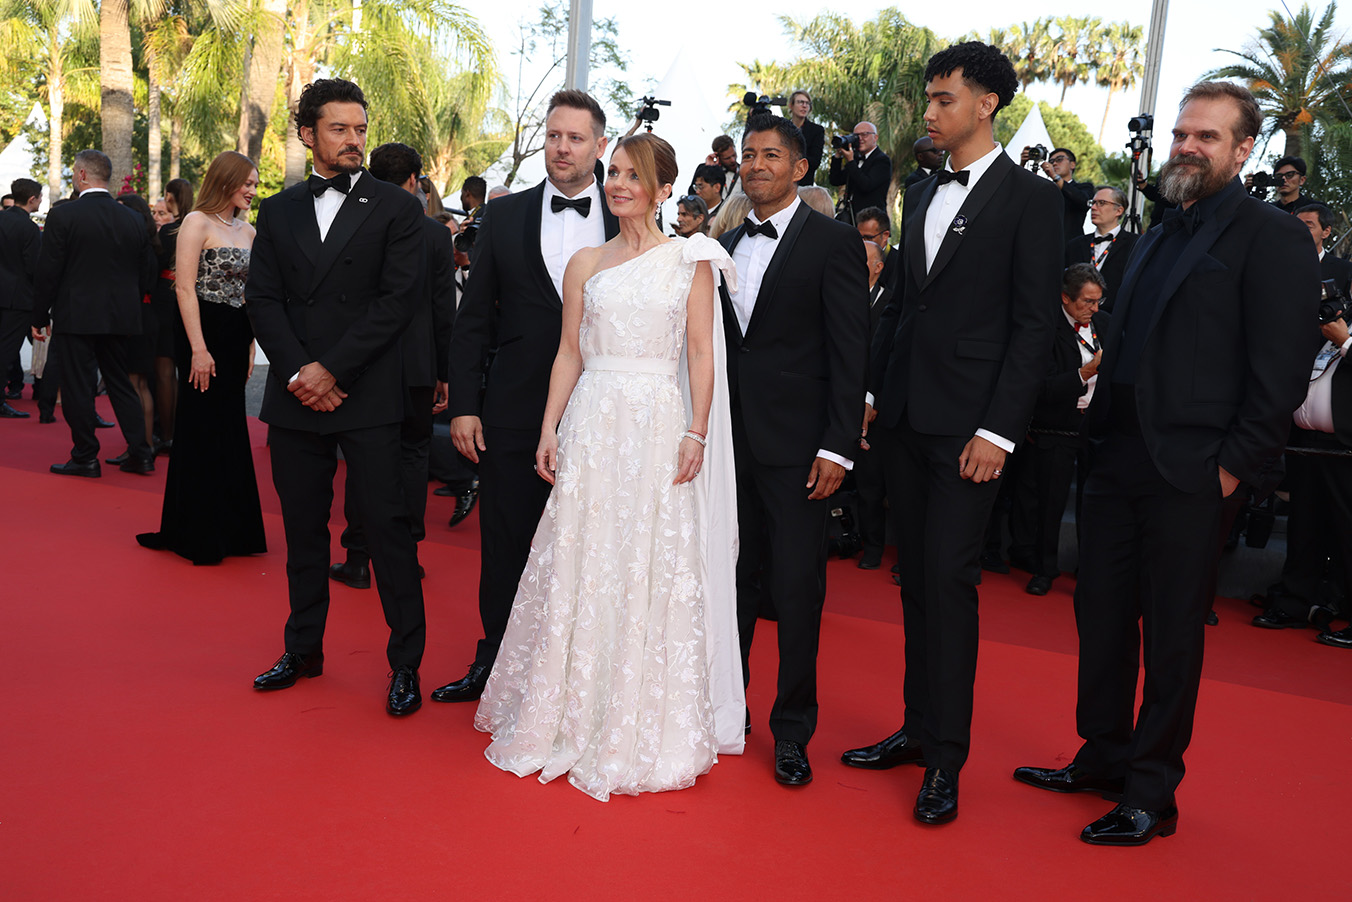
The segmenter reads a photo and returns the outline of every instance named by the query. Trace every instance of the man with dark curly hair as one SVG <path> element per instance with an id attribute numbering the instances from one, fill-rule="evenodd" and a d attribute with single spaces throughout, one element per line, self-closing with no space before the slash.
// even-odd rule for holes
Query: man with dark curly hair
<path id="1" fill-rule="evenodd" d="M 1062 206 L 1057 190 L 1049 182 L 1015 165 L 994 140 L 993 119 L 1019 88 L 1011 63 L 996 47 L 966 41 L 932 56 L 926 70 L 926 131 L 936 148 L 949 154 L 945 168 L 908 189 L 901 229 L 902 271 L 875 333 L 864 430 L 880 438 L 896 494 L 890 501 L 908 515 L 900 520 L 900 578 L 905 634 L 904 727 L 877 744 L 843 753 L 845 764 L 874 770 L 921 762 L 928 767 L 913 812 L 922 823 L 943 824 L 957 817 L 958 774 L 968 755 L 978 640 L 978 578 L 984 533 L 1007 457 L 1025 433 L 1049 356 L 1060 286 Z"/>

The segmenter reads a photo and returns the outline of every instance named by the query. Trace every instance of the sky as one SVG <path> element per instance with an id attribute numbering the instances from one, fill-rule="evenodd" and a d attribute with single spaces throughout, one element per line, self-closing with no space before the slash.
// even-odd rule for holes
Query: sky
<path id="1" fill-rule="evenodd" d="M 682 51 L 696 70 L 708 107 L 721 116 L 726 107 L 728 84 L 745 79 L 738 62 L 790 60 L 796 50 L 778 22 L 779 14 L 806 21 L 824 10 L 822 0 L 741 0 L 703 5 L 593 0 L 593 16 L 616 18 L 620 40 L 631 60 L 627 81 L 636 92 L 661 79 Z M 1282 10 L 1281 0 L 1174 0 L 1169 6 L 1157 103 L 1157 162 L 1181 94 L 1205 72 L 1235 59 L 1214 48 L 1243 49 L 1269 20 L 1269 10 Z M 875 0 L 859 0 L 848 7 L 856 23 L 874 18 L 879 10 L 896 5 L 911 22 L 931 28 L 942 38 L 1052 16 L 1086 14 L 1083 4 L 1056 2 L 1021 4 L 1016 14 L 1008 0 L 963 0 L 959 6 L 943 3 L 880 3 Z M 508 54 L 518 39 L 518 22 L 533 20 L 542 0 L 460 0 L 492 39 L 511 89 L 515 87 L 516 58 Z M 1102 144 L 1109 153 L 1120 151 L 1128 138 L 1127 120 L 1141 110 L 1139 88 L 1115 95 Z M 1065 103 L 1097 135 L 1104 115 L 1107 90 L 1092 86 L 1079 86 L 1068 91 Z M 1149 29 L 1151 0 L 1118 0 L 1111 6 L 1093 12 L 1108 21 L 1126 21 Z M 1352 4 L 1348 4 L 1335 15 L 1335 34 L 1352 35 Z M 1032 85 L 1032 97 L 1056 105 L 1060 91 L 1057 85 Z M 1281 152 L 1280 136 L 1268 148 L 1269 155 Z M 1294 0 L 1285 0 L 1293 13 L 1300 9 Z M 1313 5 L 1321 13 L 1323 1 Z"/>

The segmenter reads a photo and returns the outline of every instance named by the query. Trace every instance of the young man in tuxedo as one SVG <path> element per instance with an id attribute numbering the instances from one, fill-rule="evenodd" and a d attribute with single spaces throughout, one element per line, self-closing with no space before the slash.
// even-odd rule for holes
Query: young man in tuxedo
<path id="1" fill-rule="evenodd" d="M 1139 236 L 1122 228 L 1121 218 L 1126 209 L 1127 198 L 1119 188 L 1103 187 L 1098 189 L 1090 203 L 1090 216 L 1094 229 L 1092 233 L 1070 237 L 1066 246 L 1065 262 L 1067 267 L 1079 263 L 1092 263 L 1104 277 L 1106 288 L 1101 310 L 1109 313 L 1116 295 L 1120 288 L 1130 254 Z"/>
<path id="2" fill-rule="evenodd" d="M 406 404 L 400 338 L 411 322 L 424 275 L 422 210 L 415 198 L 398 186 L 377 180 L 362 168 L 367 134 L 366 100 L 355 83 L 325 78 L 305 87 L 294 113 L 299 137 L 311 150 L 313 171 L 309 179 L 265 200 L 260 206 L 245 293 L 251 325 L 271 365 L 259 419 L 267 423 L 274 485 L 281 503 L 286 540 L 290 614 L 284 631 L 285 653 L 253 683 L 257 690 L 284 689 L 323 672 L 323 639 L 329 603 L 329 520 L 339 448 L 353 477 L 346 484 L 354 490 L 388 628 L 387 656 L 391 673 L 385 709 L 395 717 L 410 714 L 421 706 L 418 673 L 425 642 L 425 616 L 415 545 L 402 483 L 400 430 Z"/>
<path id="3" fill-rule="evenodd" d="M 400 431 L 401 465 L 404 493 L 415 544 L 424 538 L 434 414 L 445 409 L 450 336 L 455 312 L 454 285 L 454 251 L 450 231 L 431 217 L 421 217 L 424 268 L 411 322 L 401 338 L 406 397 Z M 354 484 L 355 470 L 347 470 L 344 512 L 347 525 L 341 537 L 347 560 L 329 567 L 330 578 L 354 588 L 370 588 L 370 554 L 358 501 L 360 491 Z M 394 184 L 416 197 L 423 159 L 415 149 L 403 143 L 389 143 L 376 148 L 370 155 L 369 174 L 379 181 Z"/>
<path id="4" fill-rule="evenodd" d="M 1184 774 L 1183 756 L 1191 737 L 1202 665 L 1204 619 L 1214 595 L 1223 503 L 1242 484 L 1273 484 L 1294 412 L 1307 390 L 1319 295 L 1317 258 L 1302 222 L 1247 195 L 1237 177 L 1261 128 L 1262 114 L 1247 89 L 1225 82 L 1203 82 L 1186 92 L 1174 127 L 1170 159 L 1160 171 L 1160 190 L 1179 205 L 1142 239 L 1132 258 L 1106 335 L 1098 385 L 1084 425 L 1090 442 L 1075 609 L 1080 645 L 1076 722 L 1083 744 L 1071 764 L 1060 768 L 1018 767 L 1014 779 L 1057 792 L 1091 791 L 1120 801 L 1116 808 L 1083 829 L 1081 839 L 1092 844 L 1137 845 L 1174 833 L 1179 816 L 1174 793 Z M 1143 650 L 1146 686 L 1138 717 L 1134 711 L 1138 667 Z"/>
<path id="5" fill-rule="evenodd" d="M 824 153 L 825 141 L 825 131 L 823 126 L 808 119 L 812 106 L 812 101 L 808 92 L 800 89 L 793 92 L 789 99 L 790 120 L 803 134 L 806 146 L 807 171 L 797 183 L 801 186 L 810 186 L 815 184 L 815 178 Z"/>
<path id="6" fill-rule="evenodd" d="M 33 281 L 37 266 L 41 241 L 41 232 L 30 216 L 40 206 L 42 187 L 36 180 L 21 178 L 13 181 L 11 188 L 14 203 L 0 212 L 0 362 L 17 358 L 23 341 L 31 326 L 33 302 Z M 30 418 L 30 413 L 15 409 L 5 400 L 0 402 L 0 418 Z"/>
<path id="7" fill-rule="evenodd" d="M 535 531 L 551 487 L 533 471 L 552 365 L 558 349 L 562 322 L 562 279 L 568 261 L 579 248 L 599 246 L 618 233 L 618 224 L 606 205 L 594 168 L 606 149 L 605 116 L 596 100 L 584 92 L 567 90 L 551 97 L 546 120 L 545 165 L 548 178 L 535 188 L 501 197 L 485 207 L 468 281 L 460 304 L 451 343 L 449 389 L 452 439 L 459 453 L 479 464 L 479 515 L 481 546 L 479 605 L 484 634 L 465 677 L 434 690 L 432 699 L 441 702 L 478 700 L 493 666 Z"/>
<path id="8" fill-rule="evenodd" d="M 779 663 L 776 698 L 768 721 L 775 740 L 775 778 L 784 785 L 804 785 L 813 779 L 806 749 L 817 722 L 816 661 L 825 585 L 827 500 L 838 488 L 858 449 L 868 338 L 868 302 L 865 254 L 856 230 L 810 209 L 798 198 L 797 185 L 807 167 L 802 133 L 786 119 L 765 114 L 749 120 L 743 139 L 741 181 L 753 208 L 744 223 L 719 239 L 737 265 L 737 292 L 722 291 L 737 485 L 740 553 L 737 565 L 737 605 L 744 678 L 749 682 L 749 656 L 762 595 L 768 591 L 778 616 Z"/>
<path id="9" fill-rule="evenodd" d="M 106 187 L 112 166 L 107 155 L 93 149 L 79 152 L 72 163 L 72 179 L 79 199 L 52 209 L 46 221 L 35 280 L 32 339 L 45 340 L 39 330 L 51 323 L 53 336 L 52 351 L 60 370 L 63 411 L 75 442 L 68 462 L 50 467 L 55 474 L 100 477 L 95 402 L 97 381 L 100 372 L 130 454 L 118 469 L 145 476 L 154 471 L 153 451 L 146 439 L 143 407 L 128 377 L 126 338 L 141 333 L 142 301 L 154 285 L 157 271 L 144 220 L 131 209 L 115 201 Z"/>
<path id="10" fill-rule="evenodd" d="M 859 122 L 852 131 L 859 138 L 858 151 L 849 145 L 835 150 L 830 163 L 828 179 L 831 185 L 844 186 L 851 208 L 857 217 L 858 212 L 870 207 L 885 208 L 892 175 L 892 164 L 890 158 L 878 148 L 878 135 L 876 126 L 869 122 Z"/>
<path id="11" fill-rule="evenodd" d="M 936 147 L 948 152 L 946 168 L 908 191 L 902 229 L 903 273 L 876 332 L 871 362 L 867 436 L 880 431 L 889 455 L 889 501 L 900 512 L 899 563 L 905 634 L 905 717 L 902 729 L 874 745 L 844 752 L 844 763 L 874 770 L 923 761 L 928 767 L 912 814 L 923 823 L 943 824 L 958 816 L 958 774 L 968 755 L 977 653 L 979 555 L 1007 456 L 1024 435 L 1045 368 L 1059 305 L 1062 203 L 1054 186 L 1013 163 L 994 140 L 994 115 L 1011 100 L 1019 85 L 1011 63 L 996 47 L 966 41 L 932 56 L 926 70 L 928 104 L 923 119 Z"/>

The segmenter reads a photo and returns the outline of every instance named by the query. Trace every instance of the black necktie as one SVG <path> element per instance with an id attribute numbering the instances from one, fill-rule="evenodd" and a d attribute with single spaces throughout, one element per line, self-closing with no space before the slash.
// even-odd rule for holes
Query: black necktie
<path id="1" fill-rule="evenodd" d="M 969 179 L 969 171 L 965 169 L 956 172 L 945 170 L 936 171 L 937 185 L 941 186 L 954 181 L 963 186 L 967 186 Z"/>
<path id="2" fill-rule="evenodd" d="M 1106 235 L 1096 235 L 1090 238 L 1090 242 L 1091 246 L 1104 242 L 1110 242 L 1113 240 L 1114 236 L 1110 234 Z"/>
<path id="3" fill-rule="evenodd" d="M 1186 211 L 1181 207 L 1171 208 L 1165 212 L 1163 219 L 1163 226 L 1164 234 L 1168 235 L 1181 229 L 1185 230 L 1190 235 L 1194 234 L 1198 225 L 1198 216 L 1197 205 L 1195 204 Z"/>
<path id="4" fill-rule="evenodd" d="M 552 195 L 551 200 L 551 211 L 557 214 L 566 209 L 573 209 L 584 218 L 588 217 L 591 205 L 591 197 L 582 197 L 570 199 L 559 195 Z"/>
<path id="5" fill-rule="evenodd" d="M 320 197 L 327 189 L 332 188 L 346 195 L 349 191 L 351 186 L 351 178 L 349 173 L 340 173 L 331 179 L 325 179 L 313 173 L 307 178 L 307 184 L 309 189 L 315 197 Z"/>
<path id="6" fill-rule="evenodd" d="M 778 233 L 773 224 L 768 220 L 759 224 L 754 223 L 749 217 L 744 220 L 745 235 L 749 237 L 760 235 L 773 239 L 778 239 Z"/>

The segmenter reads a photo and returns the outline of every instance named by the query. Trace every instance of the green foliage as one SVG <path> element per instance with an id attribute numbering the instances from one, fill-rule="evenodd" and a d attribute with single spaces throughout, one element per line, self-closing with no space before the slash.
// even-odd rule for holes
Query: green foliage
<path id="1" fill-rule="evenodd" d="M 1100 163 L 1105 154 L 1085 125 L 1073 112 L 1039 101 L 1038 108 L 1054 147 L 1066 147 L 1076 154 L 1077 166 L 1074 175 L 1075 181 L 1086 181 L 1098 184 L 1105 178 Z M 1023 92 L 1015 96 L 1012 102 L 997 115 L 995 126 L 996 140 L 1006 147 L 1032 108 L 1033 101 Z M 1016 153 L 1022 148 L 1013 148 Z"/>

